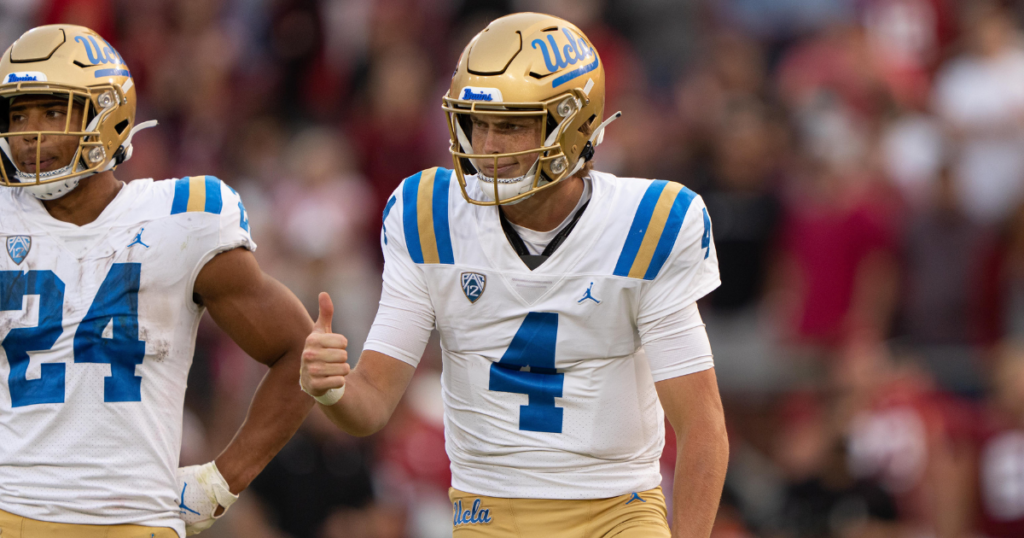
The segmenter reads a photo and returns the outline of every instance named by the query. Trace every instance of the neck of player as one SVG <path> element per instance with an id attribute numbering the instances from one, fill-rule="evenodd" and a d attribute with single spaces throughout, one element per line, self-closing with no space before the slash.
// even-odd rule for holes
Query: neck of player
<path id="1" fill-rule="evenodd" d="M 54 200 L 42 200 L 44 206 L 52 217 L 58 220 L 80 226 L 90 223 L 96 220 L 102 212 L 114 199 L 125 184 L 116 179 L 112 171 L 107 171 L 82 179 L 77 187 L 62 197 Z"/>
<path id="2" fill-rule="evenodd" d="M 572 213 L 584 191 L 584 181 L 581 175 L 575 175 L 560 182 L 554 186 L 539 192 L 517 204 L 511 205 L 502 205 L 501 209 L 509 222 L 535 231 L 544 232 L 555 229 Z"/>

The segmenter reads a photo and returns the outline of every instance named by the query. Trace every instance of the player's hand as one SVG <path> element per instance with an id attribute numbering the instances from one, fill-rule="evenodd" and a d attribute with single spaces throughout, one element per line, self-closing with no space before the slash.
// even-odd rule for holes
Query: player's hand
<path id="1" fill-rule="evenodd" d="M 350 366 L 347 362 L 347 340 L 343 335 L 331 333 L 331 325 L 334 309 L 332 301 L 327 293 L 321 292 L 319 296 L 319 315 L 312 332 L 307 338 L 301 358 L 300 377 L 301 388 L 324 405 L 334 405 L 344 392 L 345 377 L 350 371 Z"/>
<path id="2" fill-rule="evenodd" d="M 184 467 L 177 470 L 180 518 L 186 523 L 186 534 L 190 536 L 199 533 L 213 525 L 216 519 L 220 518 L 237 499 L 238 495 L 232 494 L 226 482 L 213 461 L 204 465 Z"/>

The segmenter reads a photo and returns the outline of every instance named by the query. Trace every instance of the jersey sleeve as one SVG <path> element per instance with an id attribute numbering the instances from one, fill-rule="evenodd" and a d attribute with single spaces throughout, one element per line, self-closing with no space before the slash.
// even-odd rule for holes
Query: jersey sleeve
<path id="1" fill-rule="evenodd" d="M 205 215 L 207 217 L 188 220 L 193 232 L 216 236 L 216 240 L 204 242 L 205 254 L 203 264 L 218 253 L 238 247 L 242 247 L 252 251 L 257 247 L 250 234 L 248 217 L 240 197 L 236 191 L 215 176 L 193 176 L 175 180 L 173 184 L 173 196 L 170 215 L 188 214 Z"/>
<path id="2" fill-rule="evenodd" d="M 678 196 L 692 196 L 686 209 L 671 251 L 658 272 L 643 288 L 640 295 L 637 319 L 637 328 L 643 344 L 662 335 L 675 333 L 675 329 L 684 330 L 688 327 L 665 327 L 665 320 L 690 319 L 682 314 L 698 300 L 720 285 L 717 256 L 712 235 L 711 221 L 702 198 L 685 189 Z M 681 361 L 689 357 L 679 357 Z"/>
<path id="3" fill-rule="evenodd" d="M 413 260 L 407 247 L 402 218 L 404 213 L 403 188 L 401 185 L 389 200 L 384 210 L 381 243 L 385 261 L 381 299 L 377 313 L 363 349 L 376 351 L 417 367 L 435 323 L 434 311 L 426 281 L 421 269 Z"/>
<path id="4" fill-rule="evenodd" d="M 220 182 L 224 202 L 220 218 L 220 222 L 218 248 L 221 252 L 235 248 L 241 247 L 254 252 L 257 246 L 251 236 L 247 212 L 239 194 L 227 184 Z"/>
<path id="5" fill-rule="evenodd" d="M 250 235 L 248 217 L 240 197 L 236 191 L 215 176 L 193 176 L 174 180 L 170 215 L 183 223 L 190 238 L 182 252 L 192 270 L 189 281 L 193 284 L 204 266 L 217 254 L 240 247 L 252 251 L 256 250 L 256 244 Z M 192 285 L 188 290 L 189 304 L 192 304 Z"/>

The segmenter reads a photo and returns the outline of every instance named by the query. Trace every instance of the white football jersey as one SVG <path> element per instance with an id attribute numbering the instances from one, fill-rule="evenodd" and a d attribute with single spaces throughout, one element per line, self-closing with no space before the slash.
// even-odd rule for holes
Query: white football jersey
<path id="1" fill-rule="evenodd" d="M 215 177 L 201 176 L 168 181 L 138 180 L 126 184 L 95 221 L 80 227 L 51 218 L 41 202 L 19 188 L 0 188 L 0 239 L 6 246 L 0 264 L 0 509 L 20 516 L 56 523 L 109 525 L 124 524 L 171 527 L 184 537 L 176 478 L 181 439 L 184 396 L 202 309 L 192 301 L 193 284 L 202 266 L 216 254 L 237 247 L 254 249 L 245 211 L 237 194 Z"/>
<path id="2" fill-rule="evenodd" d="M 554 254 L 532 272 L 517 255 L 502 230 L 497 208 L 466 203 L 450 170 L 434 168 L 407 178 L 386 205 L 382 244 L 385 254 L 384 284 L 387 295 L 403 302 L 395 307 L 430 311 L 442 342 L 446 448 L 452 463 L 453 487 L 470 493 L 499 497 L 567 499 L 605 498 L 653 488 L 661 482 L 658 462 L 664 445 L 664 417 L 654 382 L 710 368 L 710 362 L 688 370 L 651 364 L 643 351 L 644 336 L 659 320 L 690 305 L 719 285 L 718 267 L 708 214 L 701 198 L 678 183 L 625 178 L 592 171 L 592 196 L 578 223 Z M 372 334 L 365 347 L 416 365 L 418 359 Z M 470 196 L 484 198 L 475 181 L 469 180 Z"/>

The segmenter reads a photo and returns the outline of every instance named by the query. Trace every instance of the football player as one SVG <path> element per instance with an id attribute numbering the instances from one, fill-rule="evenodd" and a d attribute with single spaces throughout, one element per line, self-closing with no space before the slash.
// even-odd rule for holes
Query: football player
<path id="1" fill-rule="evenodd" d="M 579 29 L 564 20 L 543 14 L 521 13 L 496 19 L 465 47 L 442 105 L 450 130 L 453 170 L 433 167 L 407 178 L 385 205 L 382 238 L 385 261 L 381 304 L 357 368 L 349 373 L 344 336 L 330 334 L 331 298 L 321 293 L 320 318 L 303 352 L 302 383 L 341 429 L 363 436 L 383 427 L 409 383 L 433 327 L 441 334 L 447 453 L 451 459 L 454 537 L 670 537 L 659 469 L 666 414 L 679 440 L 672 506 L 672 537 L 707 537 L 710 532 L 723 486 L 728 446 L 709 342 L 695 301 L 720 285 L 709 217 L 700 198 L 679 183 L 618 177 L 592 170 L 590 161 L 609 121 L 604 119 L 604 71 L 598 53 Z"/>
<path id="2" fill-rule="evenodd" d="M 175 537 L 202 531 L 227 509 L 297 429 L 313 404 L 298 388 L 299 356 L 313 323 L 300 303 L 286 288 L 262 272 L 255 261 L 246 213 L 238 194 L 215 177 L 197 176 L 168 181 L 138 180 L 125 184 L 112 171 L 132 154 L 132 135 L 156 122 L 135 123 L 136 93 L 132 76 L 120 55 L 96 33 L 80 26 L 56 25 L 31 29 L 11 45 L 0 59 L 0 236 L 6 248 L 0 261 L 0 537 Z M 213 463 L 176 470 L 181 443 L 184 396 L 200 318 L 205 310 L 249 355 L 271 367 L 254 397 L 245 425 Z"/>

